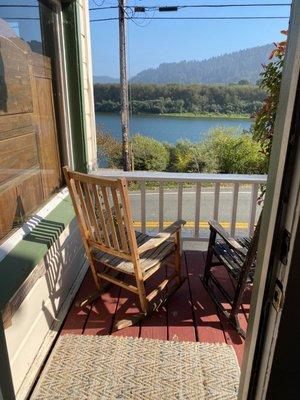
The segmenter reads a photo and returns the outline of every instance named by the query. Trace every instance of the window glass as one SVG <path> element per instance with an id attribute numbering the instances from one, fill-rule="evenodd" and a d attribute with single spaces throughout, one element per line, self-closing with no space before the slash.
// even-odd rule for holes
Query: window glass
<path id="1" fill-rule="evenodd" d="M 61 179 L 58 142 L 57 137 L 57 123 L 58 118 L 55 106 L 55 45 L 55 10 L 46 2 L 27 0 L 9 2 L 0 0 L 0 155 L 0 240 L 14 229 L 18 227 L 61 187 Z"/>

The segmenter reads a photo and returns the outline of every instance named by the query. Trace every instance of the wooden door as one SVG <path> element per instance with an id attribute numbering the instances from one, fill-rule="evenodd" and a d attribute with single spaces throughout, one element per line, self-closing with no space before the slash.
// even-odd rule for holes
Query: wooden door
<path id="1" fill-rule="evenodd" d="M 33 98 L 37 129 L 37 139 L 40 164 L 44 197 L 46 199 L 60 187 L 61 181 L 61 177 L 59 157 L 59 149 L 57 139 L 55 112 L 53 97 L 51 59 L 37 53 L 32 53 L 31 56 L 34 89 L 36 94 Z"/>
<path id="2" fill-rule="evenodd" d="M 16 36 L 4 21 L 0 19 L 0 160 L 0 239 L 7 235 L 13 228 L 20 226 L 28 216 L 32 213 L 53 193 L 60 187 L 61 180 L 54 105 L 53 98 L 53 83 L 50 58 L 33 52 L 27 43 Z"/>

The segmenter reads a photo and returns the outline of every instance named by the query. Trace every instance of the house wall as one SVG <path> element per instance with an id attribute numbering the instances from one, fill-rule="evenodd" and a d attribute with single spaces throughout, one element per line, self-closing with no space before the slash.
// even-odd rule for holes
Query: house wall
<path id="1" fill-rule="evenodd" d="M 5 262 L 13 267 L 17 264 L 24 266 L 31 264 L 32 270 L 23 283 L 8 300 L 3 310 L 3 315 L 5 326 L 5 335 L 14 387 L 17 399 L 24 399 L 31 385 L 52 342 L 63 320 L 74 295 L 83 277 L 87 267 L 80 235 L 70 200 L 66 200 L 67 206 L 60 205 L 29 233 L 7 256 Z M 45 253 L 38 262 L 34 257 L 30 257 L 30 253 L 38 254 L 44 249 Z M 51 233 L 41 228 L 41 223 L 44 228 L 51 224 Z M 64 223 L 64 214 L 69 211 L 70 216 Z M 59 231 L 57 239 L 53 238 L 55 229 Z M 48 348 L 44 348 L 45 339 L 48 343 Z M 38 357 L 41 363 L 33 364 Z M 38 243 L 34 240 L 38 237 Z"/>
<path id="2" fill-rule="evenodd" d="M 26 398 L 40 370 L 87 269 L 87 265 L 76 220 L 71 202 L 64 188 L 39 211 L 34 213 L 28 222 L 0 246 L 0 306 L 4 327 L 0 327 L 4 335 L 0 336 L 0 349 L 7 348 L 8 358 L 0 352 L 1 369 L 0 380 L 0 390 L 6 400 L 15 399 L 22 400 Z M 65 119 L 70 120 L 70 136 L 73 152 L 70 158 L 74 159 L 74 168 L 83 171 L 92 170 L 96 165 L 96 146 L 93 103 L 93 96 L 91 72 L 88 14 L 88 1 L 63 1 L 61 14 L 62 38 L 60 50 L 63 54 L 62 58 L 65 64 L 66 80 Z M 12 378 L 15 394 L 8 384 L 8 377 Z M 67 141 L 60 140 L 60 146 Z M 62 152 L 67 150 L 60 148 Z"/>

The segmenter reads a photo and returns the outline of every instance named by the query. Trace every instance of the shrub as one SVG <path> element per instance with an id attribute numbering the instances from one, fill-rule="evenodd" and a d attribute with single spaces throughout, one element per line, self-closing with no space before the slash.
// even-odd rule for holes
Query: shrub
<path id="1" fill-rule="evenodd" d="M 134 163 L 134 170 L 142 170 L 165 171 L 169 161 L 169 152 L 167 147 L 163 143 L 156 140 L 152 138 L 140 135 L 135 135 L 132 139 L 132 148 Z"/>
<path id="2" fill-rule="evenodd" d="M 108 133 L 106 133 L 98 128 L 97 133 L 97 140 L 98 160 L 98 164 L 100 167 L 117 168 L 122 168 L 122 146 L 121 142 Z"/>
<path id="3" fill-rule="evenodd" d="M 178 172 L 203 172 L 209 170 L 209 172 L 215 172 L 215 169 L 205 153 L 202 143 L 193 143 L 187 140 L 180 140 L 175 145 L 170 147 L 170 160 L 168 168 L 169 171 Z"/>
<path id="4" fill-rule="evenodd" d="M 194 143 L 187 140 L 178 141 L 175 145 L 168 145 L 146 136 L 137 135 L 132 138 L 131 144 L 134 162 L 134 168 L 137 170 L 145 170 L 183 172 L 235 173 L 245 174 L 258 173 L 265 173 L 267 170 L 267 158 L 261 151 L 260 144 L 256 141 L 247 133 L 239 134 L 233 129 L 216 128 L 209 133 L 206 140 L 200 143 Z M 121 142 L 110 135 L 99 131 L 97 136 L 98 150 L 98 159 L 101 167 L 118 168 L 122 168 L 122 147 Z"/>
<path id="5" fill-rule="evenodd" d="M 234 129 L 226 129 L 218 128 L 212 131 L 208 139 L 202 144 L 204 153 L 206 154 L 207 158 L 211 160 L 212 165 L 207 164 L 206 168 L 210 173 L 213 166 L 220 173 L 235 173 L 244 174 L 265 173 L 267 169 L 267 161 L 265 156 L 261 153 L 261 149 L 259 143 L 252 139 L 251 135 L 247 133 L 240 134 L 239 136 Z"/>

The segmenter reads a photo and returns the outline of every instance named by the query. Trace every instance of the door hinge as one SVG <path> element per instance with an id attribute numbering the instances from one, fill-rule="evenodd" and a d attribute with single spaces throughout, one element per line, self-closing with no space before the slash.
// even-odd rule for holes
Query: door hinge
<path id="1" fill-rule="evenodd" d="M 284 300 L 283 291 L 282 283 L 277 279 L 275 285 L 272 303 L 273 306 L 277 312 L 282 309 L 283 305 L 283 298 Z"/>
<path id="2" fill-rule="evenodd" d="M 281 243 L 280 256 L 280 261 L 285 265 L 287 265 L 288 259 L 288 252 L 289 254 L 291 236 L 290 232 L 285 229 L 284 228 L 282 235 Z"/>

